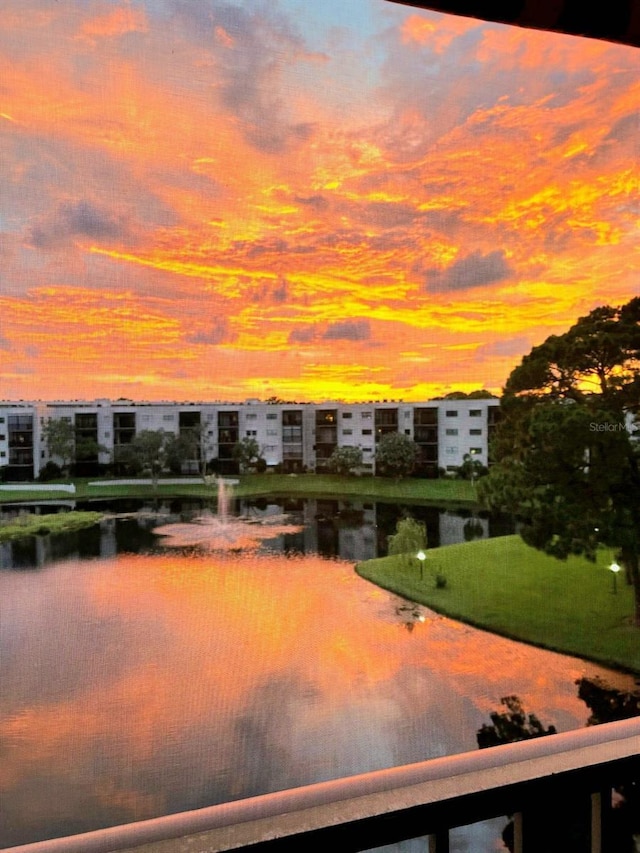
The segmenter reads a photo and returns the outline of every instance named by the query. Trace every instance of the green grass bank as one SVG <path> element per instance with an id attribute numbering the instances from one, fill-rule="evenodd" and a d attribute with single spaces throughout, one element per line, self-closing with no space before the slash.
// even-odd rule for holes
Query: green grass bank
<path id="1" fill-rule="evenodd" d="M 284 496 L 376 499 L 392 502 L 418 502 L 469 506 L 476 503 L 475 487 L 469 482 L 462 480 L 430 480 L 409 478 L 398 481 L 380 477 L 348 477 L 318 474 L 285 475 L 279 474 L 250 474 L 224 478 L 238 481 L 233 493 L 239 497 L 273 497 Z M 201 479 L 195 477 L 191 483 L 165 485 L 161 479 L 157 486 L 141 483 L 129 485 L 109 485 L 107 481 L 75 479 L 76 493 L 72 495 L 67 493 L 38 489 L 38 483 L 33 483 L 33 488 L 27 491 L 6 489 L 0 490 L 0 503 L 58 500 L 86 500 L 92 498 L 147 497 L 187 497 L 216 498 L 217 486 L 204 484 Z"/>
<path id="2" fill-rule="evenodd" d="M 608 568 L 610 554 L 605 551 L 595 565 L 580 557 L 571 557 L 564 563 L 527 546 L 517 535 L 441 547 L 428 551 L 424 566 L 424 580 L 420 580 L 419 560 L 407 555 L 381 558 L 357 564 L 356 570 L 361 576 L 388 590 L 425 605 L 442 614 L 508 637 L 640 674 L 640 630 L 632 625 L 633 591 L 620 576 L 617 580 L 617 593 L 613 595 L 613 578 Z M 437 574 L 446 577 L 446 587 L 437 589 L 435 580 Z"/>
<path id="3" fill-rule="evenodd" d="M 71 512 L 31 515 L 22 515 L 16 518 L 0 521 L 0 543 L 33 535 L 40 535 L 66 533 L 95 525 L 101 518 L 103 514 L 96 512 L 87 512 L 71 511 Z"/>

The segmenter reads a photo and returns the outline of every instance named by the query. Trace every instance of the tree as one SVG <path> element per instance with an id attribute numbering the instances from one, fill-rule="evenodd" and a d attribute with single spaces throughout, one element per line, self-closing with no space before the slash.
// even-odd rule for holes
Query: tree
<path id="1" fill-rule="evenodd" d="M 424 524 L 411 517 L 406 517 L 398 521 L 396 525 L 396 532 L 388 537 L 388 555 L 401 555 L 411 560 L 417 558 L 418 552 L 423 551 L 427 548 L 427 542 L 426 529 Z M 420 562 L 420 569 L 422 574 L 422 562 Z"/>
<path id="2" fill-rule="evenodd" d="M 262 459 L 262 451 L 256 439 L 251 437 L 245 437 L 234 445 L 232 453 L 234 459 L 238 462 L 241 473 L 245 473 L 251 469 L 256 467 L 260 459 Z"/>
<path id="3" fill-rule="evenodd" d="M 168 466 L 174 473 L 182 473 L 185 463 L 192 463 L 189 467 L 190 472 L 197 466 L 198 472 L 204 481 L 211 458 L 212 452 L 212 441 L 208 434 L 207 426 L 201 423 L 197 423 L 192 426 L 181 430 L 179 435 L 171 435 L 166 448 Z"/>
<path id="4" fill-rule="evenodd" d="M 43 435 L 49 455 L 60 460 L 60 466 L 66 477 L 68 478 L 72 462 L 80 463 L 85 462 L 96 462 L 99 453 L 109 453 L 108 449 L 93 438 L 76 432 L 76 428 L 70 419 L 62 418 L 48 418 L 43 428 Z M 76 469 L 80 466 L 76 465 Z"/>
<path id="5" fill-rule="evenodd" d="M 353 473 L 362 466 L 363 460 L 363 453 L 361 448 L 352 446 L 345 446 L 341 447 L 336 447 L 332 453 L 328 461 L 329 470 L 337 474 L 344 475 L 349 475 Z"/>
<path id="6" fill-rule="evenodd" d="M 473 484 L 480 477 L 484 476 L 488 473 L 488 469 L 480 460 L 475 458 L 472 454 L 465 454 L 463 457 L 463 464 L 457 468 L 457 475 L 460 479 L 471 480 Z"/>
<path id="7" fill-rule="evenodd" d="M 158 478 L 167 464 L 167 449 L 173 437 L 173 435 L 162 430 L 142 430 L 134 436 L 131 442 L 117 447 L 115 453 L 115 460 L 117 464 L 125 466 L 134 472 L 147 474 L 152 478 L 153 486 L 157 486 Z"/>
<path id="8" fill-rule="evenodd" d="M 114 469 L 118 475 L 139 476 L 142 472 L 143 465 L 141 459 L 132 443 L 123 443 L 115 446 L 113 453 Z"/>
<path id="9" fill-rule="evenodd" d="M 66 477 L 69 475 L 69 467 L 74 457 L 75 451 L 75 429 L 72 420 L 48 418 L 43 429 L 43 434 L 49 455 L 60 460 L 60 466 Z"/>
<path id="10" fill-rule="evenodd" d="M 521 534 L 526 543 L 564 560 L 570 554 L 582 554 L 595 562 L 600 544 L 616 550 L 629 582 L 635 587 L 635 623 L 640 627 L 640 444 L 633 437 L 629 421 L 640 412 L 640 297 L 618 308 L 604 306 L 579 319 L 564 335 L 552 336 L 523 359 L 509 376 L 501 402 L 502 418 L 491 450 L 496 463 L 479 485 L 479 494 L 489 508 L 513 512 L 522 523 Z"/>
<path id="11" fill-rule="evenodd" d="M 471 400 L 476 399 L 496 399 L 496 395 L 487 390 L 483 389 L 479 389 L 471 392 L 466 397 Z"/>
<path id="12" fill-rule="evenodd" d="M 392 476 L 399 479 L 412 473 L 416 464 L 419 452 L 419 448 L 410 437 L 399 433 L 387 433 L 381 437 L 376 452 L 376 472 L 386 476 Z"/>

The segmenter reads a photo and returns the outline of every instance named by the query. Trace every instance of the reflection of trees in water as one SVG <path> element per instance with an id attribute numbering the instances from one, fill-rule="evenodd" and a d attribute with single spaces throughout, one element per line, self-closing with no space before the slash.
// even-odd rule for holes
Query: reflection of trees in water
<path id="1" fill-rule="evenodd" d="M 588 726 L 640 716 L 640 681 L 637 685 L 637 689 L 628 691 L 620 691 L 607 685 L 601 678 L 590 679 L 582 678 L 575 683 L 579 686 L 578 696 L 593 713 L 587 722 Z"/>
<path id="2" fill-rule="evenodd" d="M 492 725 L 485 724 L 477 731 L 477 740 L 480 749 L 543 736 L 556 733 L 555 727 L 551 725 L 546 729 L 534 714 L 526 714 L 519 697 L 512 695 L 501 698 L 501 703 L 508 710 L 500 712 L 495 711 L 490 714 Z"/>
<path id="3" fill-rule="evenodd" d="M 591 850 L 590 835 L 590 794 L 584 790 L 573 791 L 564 783 L 560 789 L 547 796 L 543 802 L 530 802 L 524 815 L 526 826 L 527 849 L 552 853 L 586 853 Z M 640 833 L 640 779 L 621 784 L 612 790 L 612 807 L 605 822 L 603 849 L 610 853 L 634 853 L 637 849 L 635 839 Z M 500 700 L 506 710 L 491 712 L 492 725 L 484 724 L 477 732 L 478 746 L 484 748 L 553 734 L 557 731 L 552 724 L 546 728 L 535 715 L 526 713 L 518 696 L 507 696 Z M 611 687 L 598 678 L 592 679 L 582 678 L 577 681 L 579 698 L 593 711 L 587 726 L 640 716 L 640 682 L 635 690 L 621 691 Z M 514 826 L 511 818 L 501 835 L 508 851 L 514 851 Z"/>

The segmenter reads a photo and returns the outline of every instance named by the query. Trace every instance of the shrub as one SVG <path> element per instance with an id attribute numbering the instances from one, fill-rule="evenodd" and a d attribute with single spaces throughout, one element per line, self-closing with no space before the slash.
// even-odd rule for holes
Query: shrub
<path id="1" fill-rule="evenodd" d="M 62 470 L 59 465 L 52 461 L 48 461 L 41 469 L 38 478 L 38 482 L 48 482 L 62 477 Z"/>

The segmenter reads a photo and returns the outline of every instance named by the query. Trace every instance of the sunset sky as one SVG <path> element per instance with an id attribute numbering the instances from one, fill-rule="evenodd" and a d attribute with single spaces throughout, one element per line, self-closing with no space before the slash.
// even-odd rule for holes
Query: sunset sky
<path id="1" fill-rule="evenodd" d="M 622 304 L 640 291 L 640 52 L 629 47 L 484 23 L 373 0 L 2 0 L 0 38 L 0 399 L 117 398 L 230 401 L 275 395 L 296 400 L 424 399 L 453 390 L 499 389 L 524 353 L 599 304 Z"/>

